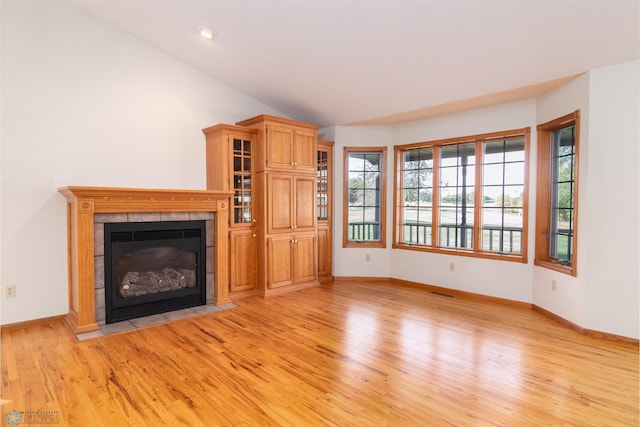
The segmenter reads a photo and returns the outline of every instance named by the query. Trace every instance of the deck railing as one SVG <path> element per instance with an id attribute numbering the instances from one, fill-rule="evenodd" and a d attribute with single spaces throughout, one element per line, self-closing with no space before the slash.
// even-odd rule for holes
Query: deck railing
<path id="1" fill-rule="evenodd" d="M 486 226 L 482 228 L 482 242 L 483 250 L 502 253 L 522 253 L 522 227 L 508 227 Z M 440 237 L 439 246 L 444 247 L 472 248 L 473 238 L 473 225 L 462 226 L 455 224 L 439 224 Z M 402 243 L 420 245 L 432 245 L 432 227 L 430 223 L 403 223 Z M 364 241 L 371 240 L 379 240 L 379 222 L 374 222 L 348 223 L 348 235 L 350 240 Z"/>

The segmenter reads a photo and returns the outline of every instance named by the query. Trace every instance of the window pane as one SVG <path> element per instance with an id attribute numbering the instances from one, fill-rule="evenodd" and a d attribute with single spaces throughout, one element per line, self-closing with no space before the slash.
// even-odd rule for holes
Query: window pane
<path id="1" fill-rule="evenodd" d="M 482 198 L 483 205 L 482 216 L 481 241 L 483 250 L 502 253 L 522 253 L 521 243 L 523 223 L 522 219 L 524 202 L 523 198 L 524 190 L 524 138 L 491 141 L 484 144 Z"/>
<path id="2" fill-rule="evenodd" d="M 523 184 L 525 176 L 524 175 L 524 162 L 520 163 L 509 163 L 505 164 L 505 177 L 504 182 L 506 185 L 513 184 Z"/>
<path id="3" fill-rule="evenodd" d="M 573 223 L 574 197 L 575 141 L 574 136 L 575 126 L 568 126 L 551 133 L 551 207 L 549 256 L 554 259 L 570 263 L 572 255 L 571 240 L 573 233 Z"/>
<path id="4" fill-rule="evenodd" d="M 504 141 L 505 153 L 505 162 L 525 162 L 524 138 L 520 137 Z"/>
<path id="5" fill-rule="evenodd" d="M 418 189 L 414 188 L 405 188 L 403 194 L 403 200 L 405 205 L 414 205 L 418 203 L 418 197 L 419 193 Z"/>
<path id="6" fill-rule="evenodd" d="M 380 203 L 379 197 L 380 198 L 379 190 L 370 190 L 368 189 L 364 191 L 364 204 L 365 206 L 374 207 L 378 207 Z"/>
<path id="7" fill-rule="evenodd" d="M 362 189 L 356 189 L 354 188 L 349 191 L 349 206 L 364 206 L 364 190 Z"/>
<path id="8" fill-rule="evenodd" d="M 380 226 L 381 186 L 380 177 L 382 153 L 378 152 L 351 152 L 348 154 L 349 186 L 348 200 L 349 206 L 347 240 L 360 241 L 379 241 L 381 231 Z"/>
<path id="9" fill-rule="evenodd" d="M 431 226 L 432 216 L 430 207 L 432 202 L 433 182 L 433 148 L 423 148 L 404 152 L 402 191 L 404 198 L 401 215 L 403 225 L 399 242 L 424 245 L 431 245 Z"/>
<path id="10" fill-rule="evenodd" d="M 501 162 L 500 164 L 493 164 L 485 165 L 483 172 L 483 181 L 484 185 L 503 185 L 504 170 L 504 166 Z"/>
<path id="11" fill-rule="evenodd" d="M 447 166 L 441 168 L 440 186 L 439 215 L 440 224 L 439 241 L 440 246 L 466 248 L 473 248 L 473 238 L 475 157 L 475 144 L 461 144 L 452 146 L 443 147 L 441 151 L 441 166 Z"/>
<path id="12" fill-rule="evenodd" d="M 502 164 L 504 161 L 504 141 L 501 140 L 497 141 L 490 141 L 485 144 L 484 163 L 487 164 L 494 163 L 498 163 Z"/>
<path id="13" fill-rule="evenodd" d="M 440 186 L 443 187 L 454 186 L 457 184 L 458 172 L 457 168 L 448 167 L 444 167 L 440 169 Z"/>

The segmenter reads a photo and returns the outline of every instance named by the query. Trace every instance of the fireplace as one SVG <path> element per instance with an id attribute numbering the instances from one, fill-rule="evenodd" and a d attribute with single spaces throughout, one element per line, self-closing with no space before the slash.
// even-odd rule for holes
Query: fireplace
<path id="1" fill-rule="evenodd" d="M 106 323 L 112 323 L 139 317 L 206 304 L 206 232 L 205 221 L 157 221 L 157 222 L 104 223 L 104 255 Z"/>
<path id="2" fill-rule="evenodd" d="M 69 314 L 65 317 L 65 324 L 75 335 L 98 330 L 105 320 L 104 248 L 103 239 L 104 223 L 203 220 L 207 223 L 207 253 L 205 261 L 207 265 L 207 292 L 206 303 L 219 306 L 231 303 L 228 292 L 229 264 L 229 245 L 228 234 L 229 212 L 228 204 L 233 192 L 229 191 L 95 187 L 70 186 L 58 189 L 67 199 L 68 235 Z"/>

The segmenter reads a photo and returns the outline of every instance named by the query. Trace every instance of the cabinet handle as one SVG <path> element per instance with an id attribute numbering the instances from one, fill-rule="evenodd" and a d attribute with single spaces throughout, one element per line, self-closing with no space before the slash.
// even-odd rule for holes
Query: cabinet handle
<path id="1" fill-rule="evenodd" d="M 256 236 L 255 232 L 252 236 L 253 237 L 255 238 Z"/>
<path id="2" fill-rule="evenodd" d="M 252 222 L 256 222 L 256 221 L 255 217 L 253 220 L 252 218 Z"/>

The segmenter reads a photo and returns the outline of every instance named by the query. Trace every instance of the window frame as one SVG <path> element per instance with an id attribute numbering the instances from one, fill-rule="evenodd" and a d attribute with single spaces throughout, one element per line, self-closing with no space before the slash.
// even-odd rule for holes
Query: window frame
<path id="1" fill-rule="evenodd" d="M 573 276 L 577 276 L 578 232 L 578 208 L 580 143 L 580 109 L 572 113 L 538 125 L 537 130 L 538 137 L 537 184 L 535 249 L 534 265 L 542 267 Z M 552 205 L 551 201 L 552 187 L 552 165 L 551 153 L 554 132 L 574 125 L 574 150 L 573 209 L 573 222 L 571 243 L 572 247 L 572 260 L 567 264 L 551 257 L 549 253 L 550 242 L 548 237 L 551 226 L 551 215 Z"/>
<path id="2" fill-rule="evenodd" d="M 528 233 L 529 168 L 530 156 L 530 139 L 531 127 L 431 141 L 398 145 L 394 145 L 394 182 L 393 241 L 392 248 L 437 253 L 527 263 Z M 440 198 L 439 192 L 440 180 L 440 155 L 434 153 L 433 174 L 432 219 L 432 240 L 430 245 L 422 244 L 412 244 L 398 241 L 402 235 L 403 219 L 403 189 L 402 184 L 404 168 L 404 153 L 411 150 L 468 144 L 475 143 L 475 171 L 474 194 L 479 196 L 474 197 L 473 242 L 473 249 L 455 247 L 439 246 L 439 231 L 434 234 L 434 230 L 439 230 L 439 220 Z M 524 140 L 523 210 L 521 246 L 521 253 L 506 253 L 483 250 L 481 234 L 482 223 L 481 216 L 482 209 L 483 169 L 484 143 L 504 139 L 508 139 L 521 136 Z"/>
<path id="3" fill-rule="evenodd" d="M 343 211 L 342 248 L 386 248 L 386 158 L 387 146 L 365 147 L 350 146 L 352 147 L 344 147 L 343 154 Z M 379 208 L 380 228 L 380 239 L 377 241 L 357 241 L 348 239 L 349 209 L 349 167 L 348 165 L 350 153 L 380 153 L 380 204 Z"/>

